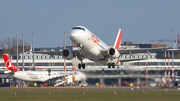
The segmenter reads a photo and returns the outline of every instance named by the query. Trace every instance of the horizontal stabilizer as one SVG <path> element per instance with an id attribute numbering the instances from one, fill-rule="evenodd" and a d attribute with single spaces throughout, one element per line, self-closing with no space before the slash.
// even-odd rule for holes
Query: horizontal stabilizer
<path id="1" fill-rule="evenodd" d="M 4 74 L 8 74 L 12 73 L 12 71 L 4 71 Z"/>

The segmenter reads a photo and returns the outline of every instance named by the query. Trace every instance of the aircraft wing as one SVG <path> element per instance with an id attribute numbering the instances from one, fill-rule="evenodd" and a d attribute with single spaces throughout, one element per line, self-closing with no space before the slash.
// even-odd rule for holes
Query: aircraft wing
<path id="1" fill-rule="evenodd" d="M 61 55 L 62 57 L 63 50 L 61 51 L 33 51 L 33 53 L 40 54 L 47 54 L 52 56 L 55 55 Z M 79 49 L 75 50 L 71 50 L 71 52 L 74 52 L 72 53 L 76 55 L 79 51 Z"/>
<path id="2" fill-rule="evenodd" d="M 135 49 L 137 48 L 131 49 L 118 49 L 118 50 L 121 55 L 125 54 L 129 54 L 140 53 L 146 53 L 146 51 L 149 55 L 151 53 L 149 52 L 154 52 L 158 50 L 173 49 L 171 47 L 169 48 L 145 48 Z"/>
<path id="3" fill-rule="evenodd" d="M 72 74 L 66 74 L 64 75 L 56 75 L 50 76 L 50 79 L 59 78 L 67 77 L 68 76 Z"/>
<path id="4" fill-rule="evenodd" d="M 146 60 L 148 58 L 133 58 L 129 59 L 119 59 L 120 62 L 124 62 L 133 61 L 142 60 Z"/>
<path id="5" fill-rule="evenodd" d="M 151 53 L 149 52 L 154 52 L 158 50 L 172 49 L 172 47 L 168 47 L 170 48 L 140 48 L 126 49 L 118 49 L 118 51 L 121 55 L 126 54 L 132 54 L 130 55 L 137 53 L 146 53 L 146 51 L 149 55 Z M 100 50 L 101 54 L 104 56 L 108 56 L 108 49 L 102 49 L 104 50 Z"/>
<path id="6" fill-rule="evenodd" d="M 3 74 L 9 74 L 13 72 L 11 71 L 3 71 L 2 75 Z"/>
<path id="7" fill-rule="evenodd" d="M 175 76 L 173 77 L 180 78 L 180 76 Z"/>
<path id="8" fill-rule="evenodd" d="M 33 53 L 42 54 L 55 55 L 62 55 L 62 51 L 33 51 Z"/>

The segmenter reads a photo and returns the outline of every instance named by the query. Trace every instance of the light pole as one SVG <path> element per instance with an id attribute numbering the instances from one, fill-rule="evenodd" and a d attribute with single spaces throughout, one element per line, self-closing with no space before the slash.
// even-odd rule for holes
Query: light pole
<path id="1" fill-rule="evenodd" d="M 17 69 L 18 67 L 18 57 L 19 59 L 18 54 L 18 31 L 15 33 L 17 34 L 16 38 L 17 46 L 17 61 L 16 59 L 17 65 Z"/>
<path id="2" fill-rule="evenodd" d="M 23 33 L 23 54 L 22 58 L 23 66 L 23 72 L 24 70 L 24 35 L 25 31 L 21 32 Z"/>
<path id="3" fill-rule="evenodd" d="M 64 60 L 64 82 L 66 79 L 65 73 L 66 71 L 66 60 L 63 56 Z M 66 32 L 64 32 L 64 51 L 66 48 Z"/>
<path id="4" fill-rule="evenodd" d="M 33 32 L 33 51 L 32 49 L 33 53 L 33 69 L 34 67 L 34 47 L 35 49 L 34 40 L 34 33 L 36 32 Z"/>
<path id="5" fill-rule="evenodd" d="M 173 46 L 173 40 L 174 42 L 173 37 L 173 29 L 172 32 L 172 80 L 174 80 L 174 60 L 173 62 L 174 57 Z"/>
<path id="6" fill-rule="evenodd" d="M 117 69 L 118 81 L 117 79 L 119 86 L 121 86 L 121 82 L 120 73 L 119 67 L 117 67 Z"/>

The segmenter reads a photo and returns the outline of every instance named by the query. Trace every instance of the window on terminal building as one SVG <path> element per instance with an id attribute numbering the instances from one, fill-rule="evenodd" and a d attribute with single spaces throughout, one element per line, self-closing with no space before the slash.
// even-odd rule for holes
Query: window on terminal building
<path id="1" fill-rule="evenodd" d="M 146 58 L 150 58 L 150 56 L 148 55 L 146 55 Z"/>
<path id="2" fill-rule="evenodd" d="M 41 63 L 42 66 L 49 66 L 48 63 Z"/>
<path id="3" fill-rule="evenodd" d="M 4 84 L 5 82 L 5 80 L 3 79 L 1 79 L 1 84 Z"/>
<path id="4" fill-rule="evenodd" d="M 144 62 L 140 62 L 140 66 L 145 66 L 147 64 Z"/>
<path id="5" fill-rule="evenodd" d="M 136 56 L 135 54 L 135 58 L 138 58 L 137 54 Z"/>
<path id="6" fill-rule="evenodd" d="M 49 66 L 54 66 L 54 63 L 49 63 Z"/>
<path id="7" fill-rule="evenodd" d="M 41 59 L 41 55 L 40 57 L 39 55 L 37 59 Z"/>
<path id="8" fill-rule="evenodd" d="M 41 63 L 35 63 L 36 66 L 42 66 Z"/>
<path id="9" fill-rule="evenodd" d="M 72 66 L 72 63 L 67 63 L 66 66 Z"/>
<path id="10" fill-rule="evenodd" d="M 29 56 L 29 59 L 33 59 L 33 56 Z"/>
<path id="11" fill-rule="evenodd" d="M 32 64 L 30 63 L 26 63 L 23 65 L 28 66 L 32 66 Z"/>
<path id="12" fill-rule="evenodd" d="M 17 56 L 13 56 L 12 59 L 17 59 Z"/>
<path id="13" fill-rule="evenodd" d="M 23 64 L 22 63 L 18 63 L 19 66 L 23 66 Z"/>
<path id="14" fill-rule="evenodd" d="M 59 59 L 62 59 L 62 56 L 58 56 Z"/>
<path id="15" fill-rule="evenodd" d="M 152 62 L 148 62 L 148 66 L 151 66 L 152 64 Z"/>
<path id="16" fill-rule="evenodd" d="M 10 83 L 10 80 L 8 79 L 6 79 L 6 83 Z"/>
<path id="17" fill-rule="evenodd" d="M 54 66 L 60 66 L 60 63 L 54 63 Z"/>
<path id="18" fill-rule="evenodd" d="M 127 55 L 125 55 L 125 58 L 127 58 Z"/>
<path id="19" fill-rule="evenodd" d="M 4 63 L 0 63 L 0 66 L 5 66 L 5 64 Z"/>
<path id="20" fill-rule="evenodd" d="M 122 57 L 123 58 L 125 58 L 124 54 Z"/>
<path id="21" fill-rule="evenodd" d="M 138 58 L 142 58 L 142 55 L 138 55 Z"/>
<path id="22" fill-rule="evenodd" d="M 154 66 L 157 66 L 158 65 L 157 62 L 152 62 L 153 67 Z"/>

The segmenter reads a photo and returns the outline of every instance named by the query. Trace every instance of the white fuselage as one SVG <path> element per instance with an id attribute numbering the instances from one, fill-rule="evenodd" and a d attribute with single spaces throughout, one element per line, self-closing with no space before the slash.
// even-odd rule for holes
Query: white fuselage
<path id="1" fill-rule="evenodd" d="M 109 58 L 102 55 L 100 51 L 102 49 L 107 49 L 111 48 L 107 45 L 91 32 L 87 29 L 85 27 L 81 26 L 76 26 L 72 29 L 70 36 L 69 34 L 69 37 L 73 43 L 78 44 L 80 45 L 82 53 L 84 57 L 96 62 L 98 62 L 102 64 L 106 64 L 107 66 L 108 62 L 110 62 Z M 114 59 L 110 61 L 116 63 L 116 65 L 120 65 L 119 61 L 118 63 L 117 60 L 118 59 Z M 83 28 L 81 29 L 77 29 L 79 28 Z M 76 29 L 75 27 L 76 27 L 78 28 Z"/>
<path id="2" fill-rule="evenodd" d="M 56 78 L 63 77 L 65 75 L 73 75 L 73 71 L 65 71 L 67 72 L 61 71 L 51 71 L 50 76 L 48 72 L 49 71 L 18 71 L 14 73 L 13 77 L 18 78 L 16 79 L 20 79 L 26 81 L 30 81 L 41 82 L 48 81 L 46 80 Z M 81 74 L 82 76 L 82 73 L 78 72 L 77 71 L 77 75 Z M 81 78 L 84 79 L 84 77 L 86 78 L 86 76 L 83 77 Z"/>

